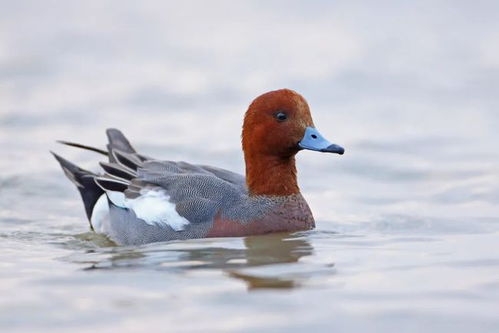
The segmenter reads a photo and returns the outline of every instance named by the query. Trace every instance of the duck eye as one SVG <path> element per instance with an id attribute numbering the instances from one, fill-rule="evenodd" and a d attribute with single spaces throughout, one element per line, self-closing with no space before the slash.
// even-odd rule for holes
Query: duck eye
<path id="1" fill-rule="evenodd" d="M 278 112 L 274 114 L 274 116 L 279 122 L 283 122 L 283 121 L 287 120 L 288 117 L 286 113 L 282 112 Z"/>

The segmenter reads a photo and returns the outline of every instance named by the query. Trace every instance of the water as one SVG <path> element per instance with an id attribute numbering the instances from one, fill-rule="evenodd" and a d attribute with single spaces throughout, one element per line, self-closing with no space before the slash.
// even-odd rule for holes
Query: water
<path id="1" fill-rule="evenodd" d="M 421 2 L 414 4 L 395 2 L 245 2 L 158 2 L 88 1 L 84 3 L 23 1 L 1 2 L 0 18 L 0 330 L 8 332 L 200 331 L 264 331 L 415 332 L 499 332 L 499 130 L 499 87 L 498 6 L 496 2 Z M 243 113 L 251 99 L 266 90 L 291 87 L 308 98 L 318 128 L 325 136 L 348 149 L 343 157 L 304 152 L 298 156 L 299 183 L 317 219 L 316 231 L 243 238 L 208 239 L 154 244 L 138 247 L 119 247 L 89 232 L 78 195 L 47 151 L 51 149 L 93 171 L 100 156 L 55 145 L 55 139 L 66 139 L 103 147 L 105 127 L 121 127 L 140 151 L 161 158 L 209 164 L 244 172 L 239 139 Z"/>

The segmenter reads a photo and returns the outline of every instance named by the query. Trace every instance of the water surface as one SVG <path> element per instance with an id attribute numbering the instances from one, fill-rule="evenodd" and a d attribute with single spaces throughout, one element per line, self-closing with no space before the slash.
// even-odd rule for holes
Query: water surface
<path id="1" fill-rule="evenodd" d="M 0 3 L 0 331 L 13 332 L 201 331 L 499 332 L 499 124 L 498 4 L 491 2 L 470 3 L 438 1 L 404 4 L 400 2 L 251 2 L 156 2 L 90 1 L 86 3 L 21 1 Z M 90 232 L 77 192 L 47 151 L 53 150 L 88 169 L 97 170 L 98 155 L 55 145 L 55 139 L 66 139 L 103 147 L 105 127 L 120 127 L 140 152 L 160 158 L 215 165 L 244 173 L 239 137 L 243 114 L 250 101 L 261 92 L 284 87 L 296 89 L 308 99 L 318 128 L 327 137 L 348 149 L 343 157 L 304 152 L 298 156 L 299 184 L 317 219 L 316 231 L 242 238 L 209 239 L 151 244 L 138 247 L 120 247 Z"/>

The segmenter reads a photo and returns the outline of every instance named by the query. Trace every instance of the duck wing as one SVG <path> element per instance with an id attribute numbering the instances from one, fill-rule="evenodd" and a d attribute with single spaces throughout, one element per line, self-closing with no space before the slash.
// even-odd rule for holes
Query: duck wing
<path id="1" fill-rule="evenodd" d="M 104 176 L 96 177 L 95 181 L 106 193 L 111 205 L 122 211 L 115 211 L 113 225 L 117 225 L 124 219 L 131 223 L 130 219 L 135 217 L 137 227 L 144 223 L 148 225 L 166 229 L 170 231 L 167 239 L 192 238 L 193 228 L 199 228 L 207 232 L 217 214 L 227 208 L 238 204 L 248 194 L 243 176 L 226 170 L 209 166 L 201 166 L 184 162 L 162 161 L 148 159 L 143 160 L 134 153 L 129 153 L 110 148 L 110 162 L 104 162 L 100 163 L 105 172 Z M 111 210 L 111 220 L 113 220 L 113 210 Z"/>
<path id="2" fill-rule="evenodd" d="M 247 190 L 244 177 L 236 173 L 210 166 L 192 164 L 184 162 L 161 161 L 137 153 L 123 134 L 118 129 L 107 129 L 109 142 L 105 150 L 68 142 L 61 142 L 72 146 L 94 151 L 107 156 L 109 161 L 99 163 L 105 172 L 101 175 L 86 172 L 89 183 L 77 184 L 84 200 L 91 225 L 96 232 L 104 233 L 120 244 L 140 244 L 158 241 L 205 237 L 213 224 L 215 217 L 247 201 Z M 58 159 L 66 173 L 72 179 L 79 175 L 80 167 L 68 168 L 69 162 L 61 163 L 62 157 Z"/>

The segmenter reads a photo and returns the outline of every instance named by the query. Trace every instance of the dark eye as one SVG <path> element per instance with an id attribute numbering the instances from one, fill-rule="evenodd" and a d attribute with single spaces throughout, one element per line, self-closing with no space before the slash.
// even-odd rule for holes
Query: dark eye
<path id="1" fill-rule="evenodd" d="M 287 120 L 288 117 L 286 113 L 281 111 L 276 113 L 275 112 L 274 116 L 279 122 L 283 122 L 283 121 Z"/>

